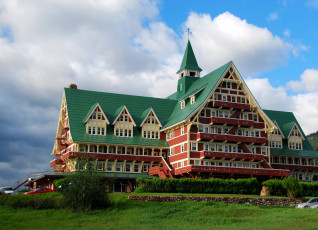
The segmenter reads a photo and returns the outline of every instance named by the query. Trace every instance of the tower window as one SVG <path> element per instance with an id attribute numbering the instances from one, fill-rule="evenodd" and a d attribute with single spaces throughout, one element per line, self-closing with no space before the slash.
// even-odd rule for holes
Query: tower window
<path id="1" fill-rule="evenodd" d="M 190 74 L 191 77 L 195 77 L 196 75 L 196 73 L 191 71 Z"/>
<path id="2" fill-rule="evenodd" d="M 179 90 L 182 91 L 182 84 L 180 84 L 180 86 Z"/>

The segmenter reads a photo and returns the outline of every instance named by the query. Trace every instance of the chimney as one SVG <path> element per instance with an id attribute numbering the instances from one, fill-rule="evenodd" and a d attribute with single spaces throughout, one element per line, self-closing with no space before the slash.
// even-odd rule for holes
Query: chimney
<path id="1" fill-rule="evenodd" d="M 70 87 L 68 88 L 77 89 L 77 85 L 72 83 L 68 86 Z"/>

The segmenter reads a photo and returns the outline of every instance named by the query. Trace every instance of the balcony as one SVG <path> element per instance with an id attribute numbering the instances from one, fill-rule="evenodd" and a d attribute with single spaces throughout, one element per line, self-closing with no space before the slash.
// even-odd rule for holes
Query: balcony
<path id="1" fill-rule="evenodd" d="M 244 168 L 236 168 L 224 167 L 206 166 L 202 166 L 190 165 L 179 169 L 175 169 L 175 175 L 179 175 L 185 173 L 197 172 L 198 173 L 209 173 L 230 174 L 238 174 L 242 175 L 261 176 L 274 176 L 283 177 L 291 175 L 289 170 L 268 169 L 264 169 Z"/>
<path id="2" fill-rule="evenodd" d="M 214 101 L 213 104 L 214 107 L 232 108 L 235 109 L 243 109 L 249 111 L 250 111 L 250 105 L 248 104 L 242 104 L 229 102 L 219 101 Z"/>
<path id="3" fill-rule="evenodd" d="M 219 141 L 238 142 L 251 143 L 262 144 L 266 144 L 267 141 L 266 138 L 262 137 L 250 137 L 233 135 L 219 134 L 200 133 L 196 133 L 198 134 L 191 134 L 190 136 L 191 140 L 215 140 Z"/>
<path id="4" fill-rule="evenodd" d="M 102 160 L 110 159 L 111 160 L 118 160 L 122 161 L 126 160 L 129 161 L 133 161 L 142 162 L 140 161 L 149 162 L 161 162 L 161 156 L 148 156 L 132 155 L 122 154 L 94 153 L 89 153 L 71 152 L 67 152 L 69 153 L 65 153 L 62 157 L 63 160 L 70 158 L 87 157 Z"/>
<path id="5" fill-rule="evenodd" d="M 263 155 L 258 154 L 242 153 L 238 153 L 220 152 L 202 151 L 198 152 L 190 152 L 190 157 L 193 158 L 218 158 L 233 159 L 237 159 L 241 160 L 242 159 L 247 160 L 251 160 L 260 161 L 265 160 L 265 156 Z"/>
<path id="6" fill-rule="evenodd" d="M 212 124 L 210 123 L 217 124 L 222 124 L 237 125 L 249 127 L 254 126 L 254 122 L 249 120 L 244 120 L 233 118 L 224 118 L 216 117 L 204 118 L 200 117 L 199 120 L 200 123 L 203 124 Z"/>
<path id="7" fill-rule="evenodd" d="M 271 166 L 276 169 L 286 169 L 290 170 L 305 171 L 318 171 L 318 166 L 302 165 L 298 165 L 282 164 L 272 163 Z"/>

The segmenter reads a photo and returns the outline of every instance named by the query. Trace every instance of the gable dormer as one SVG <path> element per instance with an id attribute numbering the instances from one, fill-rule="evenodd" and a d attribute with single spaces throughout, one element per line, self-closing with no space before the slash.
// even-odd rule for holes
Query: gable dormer
<path id="1" fill-rule="evenodd" d="M 86 124 L 86 133 L 90 135 L 106 135 L 107 131 L 107 124 L 109 124 L 109 122 L 99 103 L 95 103 L 88 112 L 83 122 L 83 124 Z"/>
<path id="2" fill-rule="evenodd" d="M 122 106 L 117 110 L 115 115 L 116 117 L 113 123 L 114 127 L 114 132 L 115 136 L 122 137 L 133 137 L 133 127 L 137 125 L 136 124 L 128 110 L 126 106 Z"/>
<path id="3" fill-rule="evenodd" d="M 298 150 L 302 150 L 303 148 L 303 140 L 305 139 L 301 132 L 299 127 L 298 127 L 297 123 L 293 123 L 295 124 L 293 125 L 288 136 L 288 143 L 289 149 Z"/>
<path id="4" fill-rule="evenodd" d="M 284 138 L 285 138 L 277 122 L 275 120 L 274 123 L 277 128 L 278 129 L 276 129 L 270 134 L 269 139 L 269 144 L 271 148 L 282 148 L 282 143 Z"/>
<path id="5" fill-rule="evenodd" d="M 187 91 L 193 82 L 200 78 L 200 72 L 203 70 L 198 66 L 190 41 L 188 40 L 187 46 L 184 54 L 182 62 L 180 68 L 177 72 L 179 80 L 178 81 L 177 96 L 179 97 L 184 95 Z"/>
<path id="6" fill-rule="evenodd" d="M 162 126 L 157 116 L 152 108 L 150 108 L 143 112 L 143 117 L 145 117 L 142 122 L 140 126 L 142 129 L 142 136 L 143 138 L 152 139 L 159 139 L 160 135 L 159 136 L 160 130 L 160 129 Z"/>

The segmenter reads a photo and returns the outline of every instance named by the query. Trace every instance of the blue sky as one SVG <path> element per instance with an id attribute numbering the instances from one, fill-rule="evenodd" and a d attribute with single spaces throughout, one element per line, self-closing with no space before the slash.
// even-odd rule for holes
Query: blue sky
<path id="1" fill-rule="evenodd" d="M 80 89 L 159 97 L 165 97 L 175 91 L 177 82 L 176 72 L 180 65 L 187 39 L 186 30 L 189 26 L 192 32 L 190 39 L 199 64 L 205 74 L 233 59 L 237 68 L 261 106 L 266 109 L 293 111 L 306 134 L 318 131 L 318 45 L 317 38 L 318 0 L 294 1 L 290 0 L 264 1 L 192 1 L 110 0 L 106 1 L 48 0 L 38 1 L 0 0 L 0 109 L 0 186 L 10 185 L 16 180 L 30 172 L 49 170 L 49 162 L 54 158 L 50 154 L 53 148 L 63 91 L 70 83 L 76 83 Z"/>

